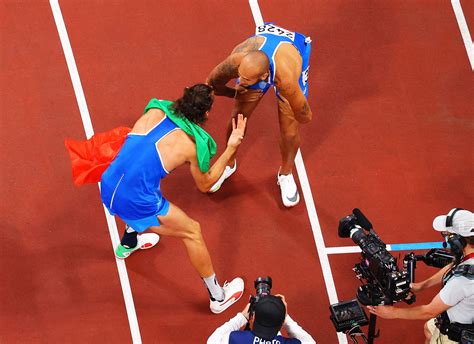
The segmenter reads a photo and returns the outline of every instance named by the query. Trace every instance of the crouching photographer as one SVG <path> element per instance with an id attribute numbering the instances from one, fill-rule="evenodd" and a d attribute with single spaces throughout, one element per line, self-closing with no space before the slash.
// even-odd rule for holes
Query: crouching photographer
<path id="1" fill-rule="evenodd" d="M 300 344 L 316 344 L 315 340 L 287 314 L 287 304 L 283 295 L 270 295 L 270 291 L 272 282 L 270 277 L 263 278 L 259 277 L 255 282 L 256 296 L 251 296 L 250 301 L 241 313 L 239 313 L 214 331 L 207 341 L 208 344 Z M 282 336 L 280 332 L 282 327 L 287 331 L 288 337 Z"/>
<path id="2" fill-rule="evenodd" d="M 474 337 L 474 213 L 458 208 L 454 208 L 447 215 L 437 216 L 433 222 L 434 229 L 441 232 L 455 257 L 454 263 L 446 266 L 431 277 L 419 283 L 412 283 L 412 291 L 417 292 L 442 283 L 442 289 L 432 300 L 429 304 L 417 307 L 401 308 L 390 306 L 367 306 L 370 312 L 385 319 L 409 319 L 429 320 L 425 325 L 426 344 L 431 343 L 443 344 L 448 343 L 474 343 Z"/>

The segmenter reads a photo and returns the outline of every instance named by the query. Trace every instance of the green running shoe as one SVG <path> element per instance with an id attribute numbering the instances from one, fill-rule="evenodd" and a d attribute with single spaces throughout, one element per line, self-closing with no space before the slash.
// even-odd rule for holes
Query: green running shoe
<path id="1" fill-rule="evenodd" d="M 137 235 L 137 239 L 138 241 L 137 245 L 133 248 L 127 248 L 120 244 L 117 247 L 115 251 L 115 256 L 119 259 L 124 259 L 130 256 L 134 252 L 140 249 L 148 249 L 153 247 L 159 242 L 160 238 L 159 234 L 153 233 L 144 233 L 146 234 Z"/>

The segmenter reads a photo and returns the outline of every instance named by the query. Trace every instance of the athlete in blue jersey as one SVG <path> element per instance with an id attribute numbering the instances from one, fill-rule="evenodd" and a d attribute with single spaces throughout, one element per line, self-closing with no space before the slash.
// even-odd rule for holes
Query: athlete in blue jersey
<path id="1" fill-rule="evenodd" d="M 182 130 L 160 108 L 150 108 L 135 124 L 118 154 L 107 170 L 103 173 L 101 183 L 101 193 L 102 201 L 111 214 L 119 216 L 127 225 L 120 244 L 115 251 L 118 258 L 126 258 L 141 246 L 138 234 L 147 230 L 157 234 L 177 237 L 182 239 L 192 264 L 204 281 L 210 296 L 210 307 L 212 312 L 220 313 L 238 300 L 243 293 L 244 281 L 238 277 L 221 287 L 216 278 L 211 259 L 204 240 L 199 223 L 189 217 L 179 208 L 164 198 L 160 190 L 160 181 L 172 171 L 185 163 L 189 164 L 191 173 L 199 190 L 206 193 L 223 172 L 227 162 L 240 144 L 244 134 L 246 121 L 241 114 L 234 123 L 232 133 L 229 138 L 226 149 L 207 172 L 202 172 L 199 163 L 198 138 L 193 138 Z M 184 95 L 172 105 L 173 114 L 186 118 L 189 125 L 194 127 L 205 122 L 214 99 L 212 87 L 201 83 L 185 89 Z"/>
<path id="2" fill-rule="evenodd" d="M 309 62 L 311 47 L 311 39 L 300 33 L 290 31 L 272 24 L 265 24 L 256 28 L 256 35 L 249 38 L 235 47 L 229 56 L 212 70 L 206 82 L 214 87 L 216 95 L 226 96 L 235 99 L 232 118 L 240 114 L 249 117 L 256 107 L 262 97 L 272 85 L 275 89 L 278 102 L 278 110 L 280 129 L 280 141 L 281 165 L 277 178 L 277 182 L 280 186 L 283 204 L 288 207 L 296 205 L 300 199 L 296 184 L 292 175 L 292 170 L 295 156 L 300 145 L 299 124 L 309 122 L 313 116 L 307 100 L 308 94 L 308 84 Z M 217 191 L 226 178 L 233 174 L 236 168 L 235 153 L 229 161 L 224 173 L 215 185 L 211 188 L 211 192 Z M 230 87 L 225 84 L 232 79 L 237 79 L 236 87 Z M 229 123 L 227 131 L 228 137 L 231 132 L 231 127 Z"/>

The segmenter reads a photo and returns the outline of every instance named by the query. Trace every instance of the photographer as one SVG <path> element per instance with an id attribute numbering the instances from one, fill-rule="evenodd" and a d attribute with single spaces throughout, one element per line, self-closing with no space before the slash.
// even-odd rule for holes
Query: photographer
<path id="1" fill-rule="evenodd" d="M 251 344 L 255 343 L 262 344 L 316 344 L 315 340 L 287 314 L 287 305 L 283 295 L 267 295 L 259 300 L 255 305 L 253 315 L 249 313 L 250 303 L 245 307 L 243 311 L 215 330 L 213 334 L 208 339 L 207 344 L 236 344 L 240 343 L 245 344 Z M 279 331 L 283 327 L 287 331 L 289 338 L 282 336 Z M 249 322 L 250 330 L 239 330 Z"/>
<path id="2" fill-rule="evenodd" d="M 455 261 L 424 281 L 417 283 L 411 283 L 412 291 L 417 292 L 442 283 L 442 289 L 432 300 L 429 304 L 417 307 L 401 308 L 390 306 L 368 306 L 369 312 L 386 319 L 412 319 L 429 320 L 425 325 L 426 344 L 431 343 L 456 343 L 460 341 L 461 331 L 468 328 L 471 330 L 474 322 L 474 214 L 466 210 L 454 208 L 446 215 L 436 217 L 432 224 L 435 230 L 440 231 L 450 245 L 451 252 L 455 255 Z"/>

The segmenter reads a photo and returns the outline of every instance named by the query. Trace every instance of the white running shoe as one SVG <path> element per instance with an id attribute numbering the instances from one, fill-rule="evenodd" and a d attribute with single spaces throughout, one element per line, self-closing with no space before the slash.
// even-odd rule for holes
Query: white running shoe
<path id="1" fill-rule="evenodd" d="M 209 191 L 209 193 L 214 193 L 218 191 L 225 180 L 231 176 L 236 170 L 236 166 L 237 164 L 235 159 L 234 164 L 234 166 L 232 167 L 226 166 L 224 171 L 220 178 L 217 181 L 211 188 Z"/>
<path id="2" fill-rule="evenodd" d="M 285 175 L 281 175 L 278 173 L 277 179 L 277 183 L 280 187 L 281 191 L 281 195 L 284 206 L 289 207 L 293 207 L 299 203 L 300 198 L 296 184 L 292 174 Z"/>
<path id="3" fill-rule="evenodd" d="M 153 233 L 144 233 L 146 234 L 137 235 L 137 245 L 133 248 L 127 248 L 123 246 L 119 243 L 115 251 L 115 256 L 119 259 L 124 259 L 130 256 L 134 252 L 139 249 L 148 249 L 153 247 L 159 242 L 160 238 L 159 234 Z"/>
<path id="4" fill-rule="evenodd" d="M 214 301 L 210 300 L 210 308 L 212 313 L 218 314 L 224 311 L 240 299 L 243 294 L 244 288 L 244 282 L 241 277 L 236 277 L 229 283 L 225 282 L 223 287 L 224 293 L 224 301 Z"/>

